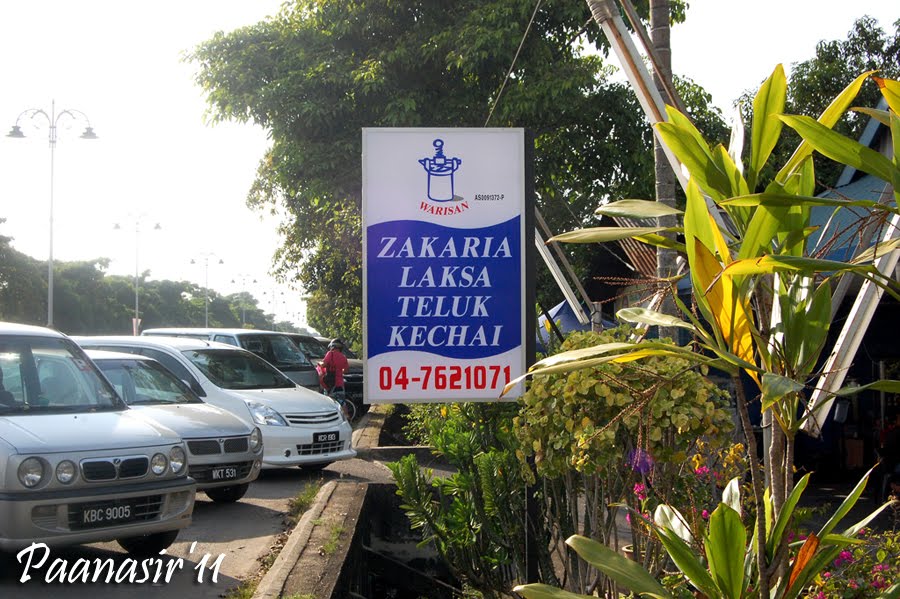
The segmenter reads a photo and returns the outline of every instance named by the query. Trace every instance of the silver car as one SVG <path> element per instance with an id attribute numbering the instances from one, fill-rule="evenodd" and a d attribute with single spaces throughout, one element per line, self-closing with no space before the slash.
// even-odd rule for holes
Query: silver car
<path id="1" fill-rule="evenodd" d="M 262 434 L 258 427 L 250 427 L 245 421 L 222 409 L 204 402 L 173 374 L 154 359 L 138 355 L 88 349 L 87 354 L 101 370 L 125 402 L 140 414 L 156 421 L 178 433 L 186 443 L 189 456 L 189 474 L 197 483 L 197 489 L 204 491 L 209 498 L 217 502 L 234 502 L 243 497 L 252 481 L 259 475 L 263 450 Z"/>
<path id="2" fill-rule="evenodd" d="M 187 455 L 183 441 L 174 431 L 138 416 L 127 407 L 81 349 L 64 335 L 48 329 L 0 322 L 0 550 L 12 550 L 40 542 L 50 546 L 116 540 L 129 552 L 140 555 L 154 555 L 175 541 L 179 530 L 190 525 L 195 495 L 195 483 L 188 475 Z"/>

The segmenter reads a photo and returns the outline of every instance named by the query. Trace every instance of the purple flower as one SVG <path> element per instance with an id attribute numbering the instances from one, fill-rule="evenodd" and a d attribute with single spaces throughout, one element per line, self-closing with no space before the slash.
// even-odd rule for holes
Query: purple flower
<path id="1" fill-rule="evenodd" d="M 816 599 L 826 599 L 826 595 L 821 591 L 820 590 L 816 596 Z"/>
<path id="2" fill-rule="evenodd" d="M 708 467 L 704 465 L 699 467 L 695 469 L 695 474 L 698 476 L 705 476 L 709 474 L 709 469 Z"/>
<path id="3" fill-rule="evenodd" d="M 649 474 L 653 467 L 653 459 L 649 453 L 642 449 L 638 448 L 629 453 L 628 460 L 633 471 L 637 472 L 642 475 L 646 475 Z"/>
<path id="4" fill-rule="evenodd" d="M 704 509 L 703 511 L 702 509 L 701 515 L 704 520 L 706 520 L 709 518 L 710 514 L 708 510 Z"/>

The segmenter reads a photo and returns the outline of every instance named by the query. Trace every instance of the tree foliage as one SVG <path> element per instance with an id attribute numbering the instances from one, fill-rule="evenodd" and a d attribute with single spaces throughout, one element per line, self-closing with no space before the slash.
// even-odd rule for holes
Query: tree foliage
<path id="1" fill-rule="evenodd" d="M 134 311 L 134 278 L 106 274 L 109 258 L 100 258 L 95 260 L 74 262 L 54 261 L 54 326 L 66 334 L 131 334 Z M 210 327 L 247 327 L 263 329 L 294 330 L 292 323 L 274 321 L 274 316 L 261 310 L 255 298 L 249 292 L 222 296 L 213 290 L 206 290 L 188 281 L 148 281 L 149 271 L 141 274 L 139 291 L 142 328 L 173 326 L 203 326 L 205 321 L 205 297 L 209 296 Z M 0 320 L 25 324 L 42 325 L 46 323 L 47 279 L 47 264 L 15 250 L 10 244 L 11 238 L 0 235 Z"/>
<path id="2" fill-rule="evenodd" d="M 348 3 L 335 0 L 295 0 L 271 19 L 229 33 L 219 32 L 186 57 L 200 67 L 197 80 L 207 94 L 212 120 L 251 121 L 271 130 L 272 147 L 259 163 L 257 178 L 248 196 L 248 204 L 288 215 L 281 231 L 285 241 L 277 257 L 282 275 L 297 280 L 310 292 L 310 321 L 325 332 L 360 340 L 359 213 L 361 202 L 361 129 L 365 127 L 526 127 L 535 133 L 537 199 L 554 232 L 588 223 L 600 198 L 642 197 L 652 188 L 652 155 L 649 149 L 650 132 L 636 99 L 626 85 L 609 81 L 611 69 L 604 60 L 607 46 L 584 3 L 550 0 L 542 3 L 529 28 L 535 5 L 532 0 L 393 2 Z M 580 267 L 588 266 L 593 251 L 579 247 Z M 683 19 L 683 2 L 675 2 L 673 15 Z M 696 112 L 709 116 L 698 103 Z M 637 7 L 647 13 L 645 1 Z"/>

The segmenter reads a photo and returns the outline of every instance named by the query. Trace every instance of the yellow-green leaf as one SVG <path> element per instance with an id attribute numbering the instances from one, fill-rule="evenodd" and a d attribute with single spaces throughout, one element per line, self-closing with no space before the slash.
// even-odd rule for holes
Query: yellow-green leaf
<path id="1" fill-rule="evenodd" d="M 600 243 L 625 239 L 672 230 L 665 227 L 596 227 L 577 230 L 565 233 L 552 237 L 549 241 L 569 243 Z"/>
<path id="2" fill-rule="evenodd" d="M 594 211 L 596 215 L 604 215 L 635 218 L 657 218 L 663 216 L 684 214 L 681 210 L 656 201 L 632 199 L 626 199 L 602 205 Z"/>
<path id="3" fill-rule="evenodd" d="M 773 72 L 762 85 L 754 98 L 751 140 L 750 175 L 750 185 L 754 187 L 759 174 L 772 152 L 779 138 L 783 125 L 775 116 L 783 112 L 786 96 L 787 84 L 783 66 L 779 63 Z"/>
<path id="4" fill-rule="evenodd" d="M 896 114 L 900 115 L 900 82 L 894 80 L 886 79 L 873 75 L 872 78 L 878 86 L 890 109 Z"/>
<path id="5" fill-rule="evenodd" d="M 894 168 L 890 160 L 880 153 L 836 132 L 829 128 L 806 116 L 788 115 L 783 115 L 779 118 L 791 127 L 808 143 L 817 151 L 831 159 L 853 167 L 864 172 L 874 175 L 887 182 L 892 181 L 892 172 Z"/>

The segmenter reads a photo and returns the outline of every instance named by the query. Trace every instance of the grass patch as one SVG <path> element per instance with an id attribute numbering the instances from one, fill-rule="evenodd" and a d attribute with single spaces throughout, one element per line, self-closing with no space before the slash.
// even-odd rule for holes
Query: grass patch
<path id="1" fill-rule="evenodd" d="M 291 524 L 295 524 L 299 519 L 309 508 L 323 485 L 323 481 L 321 479 L 313 483 L 307 484 L 301 492 L 296 496 L 289 500 L 288 509 L 288 519 Z"/>
<path id="2" fill-rule="evenodd" d="M 340 545 L 339 540 L 345 529 L 341 524 L 334 524 L 331 529 L 328 541 L 321 548 L 323 554 L 328 555 L 332 555 L 336 552 Z"/>

